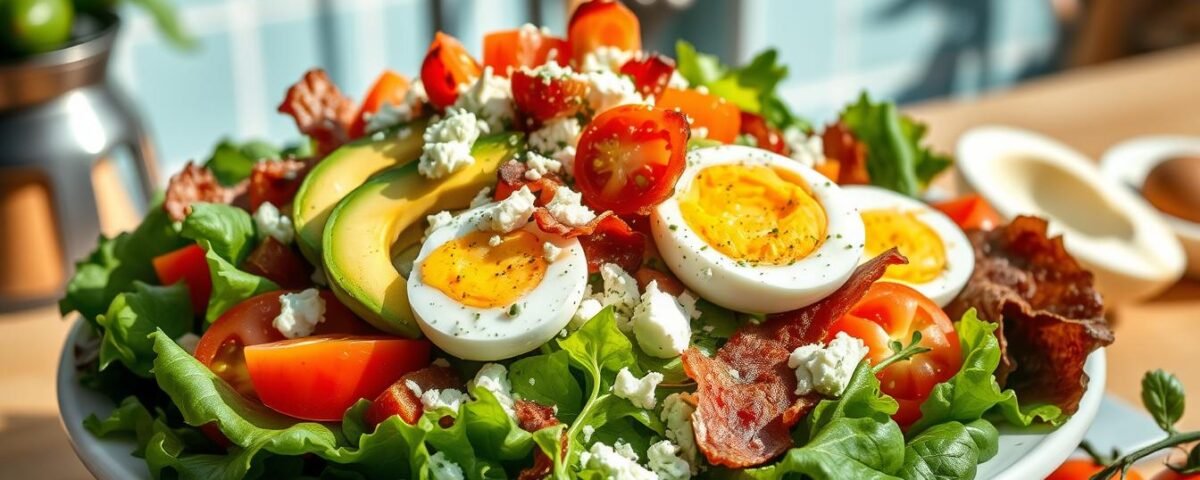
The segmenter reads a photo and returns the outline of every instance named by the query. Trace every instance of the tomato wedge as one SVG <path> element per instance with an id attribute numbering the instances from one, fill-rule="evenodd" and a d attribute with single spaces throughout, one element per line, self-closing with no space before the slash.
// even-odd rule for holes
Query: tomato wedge
<path id="1" fill-rule="evenodd" d="M 244 349 L 247 369 L 255 390 L 264 405 L 280 413 L 303 420 L 322 421 L 340 421 L 347 409 L 360 399 L 373 399 L 405 374 L 428 365 L 431 348 L 429 341 L 380 336 L 362 337 L 338 335 L 319 335 L 250 346 Z"/>
<path id="2" fill-rule="evenodd" d="M 569 52 L 566 39 L 550 35 L 539 29 L 523 28 L 518 29 L 491 32 L 484 36 L 483 55 L 483 63 L 485 67 L 492 67 L 496 75 L 507 76 L 522 67 L 536 67 L 552 60 L 563 65 Z"/>
<path id="3" fill-rule="evenodd" d="M 686 119 L 679 112 L 640 105 L 624 105 L 606 111 L 599 115 L 585 128 L 580 137 L 574 169 L 577 185 L 586 204 L 598 211 L 610 210 L 619 215 L 630 214 L 647 214 L 650 209 L 670 196 L 685 167 L 685 153 L 689 132 Z"/>
<path id="4" fill-rule="evenodd" d="M 365 416 L 366 421 L 372 425 L 377 425 L 393 415 L 399 415 L 404 422 L 414 425 L 425 411 L 418 395 L 409 387 L 409 382 L 415 384 L 421 391 L 451 389 L 462 389 L 464 385 L 462 381 L 454 370 L 448 367 L 436 366 L 430 366 L 406 374 L 381 393 L 373 401 Z"/>
<path id="5" fill-rule="evenodd" d="M 706 130 L 706 138 L 724 143 L 732 143 L 736 138 L 740 130 L 741 119 L 740 110 L 733 104 L 718 96 L 691 89 L 683 89 L 667 88 L 656 103 L 657 108 L 677 110 L 685 114 L 690 120 L 689 124 L 694 132 L 700 129 Z"/>
<path id="6" fill-rule="evenodd" d="M 1003 223 L 1003 221 L 997 212 L 979 194 L 970 194 L 951 200 L 931 205 L 948 216 L 963 230 L 971 230 L 975 229 L 990 230 Z"/>
<path id="7" fill-rule="evenodd" d="M 892 355 L 889 342 L 898 341 L 905 345 L 910 343 L 914 332 L 919 331 L 923 335 L 919 344 L 932 350 L 916 356 L 910 360 L 894 363 L 877 374 L 883 391 L 897 400 L 900 410 L 892 417 L 902 426 L 908 426 L 921 417 L 920 406 L 937 384 L 945 381 L 957 373 L 962 363 L 961 347 L 954 326 L 947 316 L 934 302 L 910 287 L 892 282 L 878 282 L 873 284 L 864 297 L 831 327 L 825 341 L 832 340 L 837 333 L 842 332 L 863 340 L 869 350 L 868 356 L 874 365 Z"/>
<path id="8" fill-rule="evenodd" d="M 376 112 L 386 103 L 394 105 L 401 105 L 410 86 L 409 78 L 390 70 L 385 70 L 372 86 L 355 116 L 349 128 L 349 134 L 352 139 L 364 136 L 367 123 L 365 116 Z"/>
<path id="9" fill-rule="evenodd" d="M 606 46 L 614 47 L 626 51 L 635 52 L 641 50 L 640 24 L 635 14 L 617 0 L 593 0 L 579 5 L 572 15 L 568 25 L 568 42 L 570 46 L 572 59 L 576 65 L 581 65 L 586 55 L 599 47 Z"/>
<path id="10" fill-rule="evenodd" d="M 781 131 L 767 123 L 764 117 L 760 115 L 742 111 L 740 114 L 740 133 L 750 136 L 755 139 L 757 147 L 766 150 L 786 156 L 791 154 Z"/>
<path id="11" fill-rule="evenodd" d="M 655 53 L 641 58 L 635 58 L 628 61 L 621 67 L 620 73 L 631 77 L 640 94 L 659 98 L 666 89 L 676 68 L 673 59 Z"/>
<path id="12" fill-rule="evenodd" d="M 194 313 L 203 314 L 206 310 L 212 287 L 210 273 L 205 257 L 205 250 L 197 245 L 190 245 L 180 249 L 155 257 L 152 261 L 157 277 L 162 285 L 171 285 L 181 281 L 187 284 Z"/>
<path id="13" fill-rule="evenodd" d="M 242 347 L 280 341 L 287 339 L 273 325 L 273 320 L 281 311 L 279 296 L 293 291 L 281 290 L 262 294 L 249 298 L 225 312 L 205 332 L 198 343 L 194 356 L 245 397 L 255 399 L 257 395 L 246 368 Z M 381 333 L 353 315 L 350 310 L 339 302 L 331 291 L 321 291 L 320 296 L 325 302 L 325 321 L 317 325 L 314 334 L 377 335 Z"/>
<path id="14" fill-rule="evenodd" d="M 582 80 L 568 76 L 556 77 L 549 77 L 523 70 L 512 71 L 511 81 L 513 100 L 518 109 L 534 122 L 545 122 L 553 119 L 575 115 L 582 108 L 589 86 Z"/>
<path id="15" fill-rule="evenodd" d="M 421 78 L 430 103 L 441 109 L 451 106 L 458 97 L 458 89 L 460 85 L 472 82 L 481 76 L 482 68 L 470 55 L 460 41 L 449 35 L 438 31 L 421 65 Z"/>

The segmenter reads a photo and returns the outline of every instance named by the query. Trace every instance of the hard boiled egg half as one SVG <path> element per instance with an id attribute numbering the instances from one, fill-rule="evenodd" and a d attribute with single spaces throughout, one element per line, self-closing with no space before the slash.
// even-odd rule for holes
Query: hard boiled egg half
<path id="1" fill-rule="evenodd" d="M 688 287 L 714 303 L 737 311 L 757 313 L 778 313 L 804 307 L 832 293 L 848 279 L 864 253 L 864 231 L 862 221 L 853 203 L 834 182 L 792 159 L 763 150 L 740 146 L 724 146 L 692 150 L 687 156 L 687 166 L 672 197 L 655 208 L 652 217 L 652 234 L 665 263 Z"/>
<path id="2" fill-rule="evenodd" d="M 579 241 L 544 233 L 532 222 L 506 234 L 479 229 L 479 219 L 494 205 L 485 205 L 457 215 L 451 221 L 429 233 L 416 258 L 407 285 L 410 303 L 420 329 L 438 347 L 450 354 L 467 360 L 488 361 L 509 358 L 537 348 L 565 328 L 584 296 L 587 280 L 587 263 Z"/>
<path id="3" fill-rule="evenodd" d="M 895 246 L 909 261 L 904 265 L 893 265 L 888 268 L 882 280 L 905 284 L 912 287 L 942 306 L 953 300 L 966 284 L 974 268 L 974 250 L 962 230 L 950 219 L 921 201 L 880 187 L 855 185 L 842 187 L 843 192 L 852 199 L 862 216 L 866 238 L 862 261 L 868 260 Z"/>

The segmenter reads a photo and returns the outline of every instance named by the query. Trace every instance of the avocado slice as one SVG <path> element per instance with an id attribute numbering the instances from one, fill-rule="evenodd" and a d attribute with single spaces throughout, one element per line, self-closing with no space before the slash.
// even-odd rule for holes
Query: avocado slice
<path id="1" fill-rule="evenodd" d="M 440 211 L 465 209 L 479 190 L 494 183 L 498 166 L 514 157 L 523 147 L 523 136 L 518 133 L 503 133 L 480 138 L 473 147 L 474 164 L 439 180 L 431 180 L 419 175 L 416 161 L 390 169 L 372 178 L 341 200 L 330 215 L 324 233 L 324 265 L 331 287 L 339 299 L 354 312 L 381 330 L 414 338 L 421 335 L 408 302 L 407 279 L 398 272 L 392 261 L 393 256 L 417 238 L 426 216 Z"/>
<path id="2" fill-rule="evenodd" d="M 314 263 L 320 262 L 324 228 L 329 215 L 340 200 L 371 177 L 386 169 L 410 163 L 419 158 L 423 144 L 422 136 L 425 126 L 423 119 L 402 127 L 385 131 L 386 138 L 381 140 L 361 139 L 342 146 L 330 154 L 313 168 L 305 178 L 293 201 L 293 220 L 297 233 L 297 242 L 304 256 Z M 396 132 L 407 129 L 408 133 L 402 137 L 397 136 Z"/>

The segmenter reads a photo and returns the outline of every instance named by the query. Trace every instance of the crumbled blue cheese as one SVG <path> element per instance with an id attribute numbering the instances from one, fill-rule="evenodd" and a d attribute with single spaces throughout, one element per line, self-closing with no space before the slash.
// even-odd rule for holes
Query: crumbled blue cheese
<path id="1" fill-rule="evenodd" d="M 797 380 L 796 395 L 806 395 L 814 391 L 826 396 L 835 397 L 840 396 L 848 384 L 853 373 L 869 351 L 862 340 L 839 332 L 828 345 L 812 344 L 799 347 L 790 354 L 787 366 L 794 369 Z"/>
<path id="2" fill-rule="evenodd" d="M 492 187 L 484 187 L 473 197 L 469 205 L 469 208 L 474 208 L 482 206 L 492 202 Z"/>
<path id="3" fill-rule="evenodd" d="M 188 332 L 180 336 L 175 340 L 178 345 L 190 354 L 194 354 L 198 344 L 200 337 L 194 333 Z"/>
<path id="4" fill-rule="evenodd" d="M 681 354 L 688 346 L 691 334 L 690 316 L 674 296 L 660 290 L 656 281 L 651 281 L 647 286 L 632 316 L 632 329 L 639 345 L 646 354 L 659 358 L 672 358 Z"/>
<path id="5" fill-rule="evenodd" d="M 630 104 L 651 104 L 637 90 L 635 85 L 629 77 L 615 74 L 611 72 L 591 72 L 584 75 L 590 88 L 587 95 L 587 103 L 593 115 L 599 115 L 605 111 L 618 106 Z"/>
<path id="6" fill-rule="evenodd" d="M 665 436 L 678 447 L 677 454 L 690 465 L 690 470 L 694 473 L 698 471 L 701 464 L 699 460 L 699 454 L 696 444 L 692 421 L 692 416 L 695 411 L 695 407 L 684 401 L 680 393 L 672 393 L 663 399 L 663 408 L 660 414 L 660 418 L 666 425 Z"/>
<path id="7" fill-rule="evenodd" d="M 282 214 L 275 205 L 270 202 L 263 202 L 254 213 L 253 218 L 260 238 L 270 237 L 282 244 L 287 245 L 291 244 L 295 235 L 293 224 L 290 218 Z"/>
<path id="8" fill-rule="evenodd" d="M 551 242 L 545 242 L 543 246 L 544 253 L 544 257 L 547 262 L 553 262 L 557 260 L 561 255 L 564 249 L 560 247 Z"/>
<path id="9" fill-rule="evenodd" d="M 635 309 L 640 301 L 636 280 L 616 264 L 606 263 L 599 268 L 604 290 L 591 296 L 603 306 L 613 306 L 618 328 L 623 332 L 628 333 L 633 329 L 631 319 Z"/>
<path id="10" fill-rule="evenodd" d="M 429 473 L 432 480 L 465 480 L 464 472 L 460 466 L 446 458 L 445 453 L 440 451 L 430 456 L 428 463 Z"/>
<path id="11" fill-rule="evenodd" d="M 825 163 L 822 139 L 820 135 L 808 135 L 795 126 L 786 128 L 783 132 L 783 138 L 791 153 L 791 158 L 804 165 L 811 167 L 821 165 Z"/>
<path id="12" fill-rule="evenodd" d="M 556 187 L 554 198 L 545 205 L 550 214 L 561 223 L 570 227 L 581 227 L 595 219 L 596 215 L 591 209 L 581 203 L 582 194 L 564 186 Z"/>
<path id="13" fill-rule="evenodd" d="M 637 454 L 629 444 L 618 441 L 613 447 L 601 442 L 592 443 L 590 450 L 580 453 L 580 463 L 585 469 L 596 470 L 601 474 L 602 478 L 625 480 L 657 480 L 657 475 L 639 464 Z"/>
<path id="14" fill-rule="evenodd" d="M 468 383 L 468 390 L 479 388 L 489 391 L 496 399 L 509 416 L 515 418 L 514 403 L 511 384 L 507 376 L 507 370 L 503 365 L 495 363 L 489 363 L 482 366 L 473 380 Z"/>
<path id="15" fill-rule="evenodd" d="M 526 225 L 534 211 L 536 198 L 526 185 L 508 197 L 496 203 L 482 212 L 477 220 L 480 229 L 501 233 L 511 232 Z"/>
<path id="16" fill-rule="evenodd" d="M 662 440 L 650 446 L 647 452 L 649 469 L 655 473 L 659 480 L 684 480 L 691 477 L 691 468 L 689 463 L 677 455 L 678 447 L 668 440 Z"/>
<path id="17" fill-rule="evenodd" d="M 430 125 L 423 134 L 424 146 L 418 165 L 418 172 L 429 179 L 439 179 L 473 164 L 474 160 L 471 154 L 471 147 L 480 135 L 490 132 L 488 124 L 472 113 L 461 109 L 450 108 L 446 117 Z"/>
<path id="18" fill-rule="evenodd" d="M 533 149 L 541 154 L 559 162 L 564 172 L 568 177 L 572 174 L 577 145 L 582 129 L 578 119 L 574 117 L 566 117 L 547 121 L 542 127 L 530 133 L 528 140 L 529 144 Z"/>
<path id="19" fill-rule="evenodd" d="M 581 71 L 586 72 L 603 72 L 614 73 L 619 72 L 622 66 L 627 62 L 637 56 L 638 52 L 628 51 L 612 46 L 600 46 L 585 55 L 581 65 Z"/>
<path id="20" fill-rule="evenodd" d="M 655 392 L 657 386 L 664 378 L 662 374 L 657 372 L 650 372 L 640 378 L 636 377 L 626 368 L 622 368 L 616 377 L 612 390 L 615 396 L 628 400 L 636 407 L 646 409 L 653 409 L 657 403 Z"/>
<path id="21" fill-rule="evenodd" d="M 526 171 L 524 175 L 527 180 L 536 181 L 548 174 L 556 174 L 560 172 L 562 168 L 562 163 L 533 151 L 526 153 Z"/>
<path id="22" fill-rule="evenodd" d="M 282 294 L 279 298 L 281 309 L 280 313 L 273 319 L 273 326 L 287 338 L 297 338 L 311 335 L 317 324 L 324 322 L 325 304 L 324 300 L 316 289 L 311 288 L 300 292 Z"/>
<path id="23" fill-rule="evenodd" d="M 376 112 L 364 114 L 366 122 L 366 132 L 371 133 L 379 131 L 412 121 L 415 117 L 415 113 L 420 106 L 428 102 L 427 94 L 422 82 L 419 78 L 413 81 L 402 102 L 398 105 L 385 101 Z"/>
<path id="24" fill-rule="evenodd" d="M 453 107 L 473 113 L 479 118 L 486 122 L 491 132 L 498 132 L 506 130 L 513 124 L 515 117 L 515 107 L 512 97 L 511 84 L 508 78 L 494 74 L 492 67 L 485 67 L 481 75 L 474 83 L 461 85 L 459 89 L 459 94 Z"/>

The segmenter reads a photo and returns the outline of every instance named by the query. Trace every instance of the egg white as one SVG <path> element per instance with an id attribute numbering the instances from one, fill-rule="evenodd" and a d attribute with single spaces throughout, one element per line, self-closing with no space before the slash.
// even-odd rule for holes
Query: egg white
<path id="1" fill-rule="evenodd" d="M 741 146 L 720 146 L 693 150 L 687 155 L 687 166 L 676 187 L 675 194 L 656 208 L 652 215 L 652 232 L 660 253 L 670 269 L 683 283 L 706 299 L 735 311 L 758 313 L 777 313 L 805 307 L 825 297 L 844 284 L 858 264 L 864 248 L 864 227 L 857 209 L 836 184 L 814 170 L 789 158 L 760 149 Z M 708 167 L 728 164 L 761 165 L 792 171 L 808 184 L 811 194 L 823 208 L 827 218 L 826 237 L 818 248 L 805 257 L 789 265 L 756 265 L 734 259 L 712 248 L 683 219 L 678 200 L 690 187 L 698 172 Z"/>
<path id="2" fill-rule="evenodd" d="M 512 304 L 489 308 L 482 308 L 465 305 L 422 281 L 422 267 L 427 257 L 443 244 L 478 230 L 477 218 L 490 204 L 461 213 L 447 224 L 429 233 L 416 258 L 407 286 L 410 304 L 420 329 L 434 344 L 451 355 L 468 360 L 491 361 L 514 357 L 537 348 L 565 328 L 576 311 L 585 293 L 588 271 L 583 250 L 577 239 L 566 239 L 543 232 L 532 222 L 520 229 L 536 235 L 540 242 L 551 242 L 563 251 L 547 264 L 544 277 L 533 289 L 513 302 L 519 310 L 515 316 L 508 315 Z"/>
<path id="3" fill-rule="evenodd" d="M 952 301 L 964 287 L 972 274 L 975 262 L 973 247 L 964 233 L 953 221 L 941 212 L 918 200 L 880 187 L 855 185 L 843 187 L 843 191 L 850 197 L 861 212 L 876 210 L 891 209 L 914 214 L 917 220 L 926 225 L 941 239 L 946 257 L 946 269 L 932 280 L 924 283 L 915 283 L 889 278 L 883 280 L 910 286 L 936 302 L 940 306 L 944 306 Z"/>

